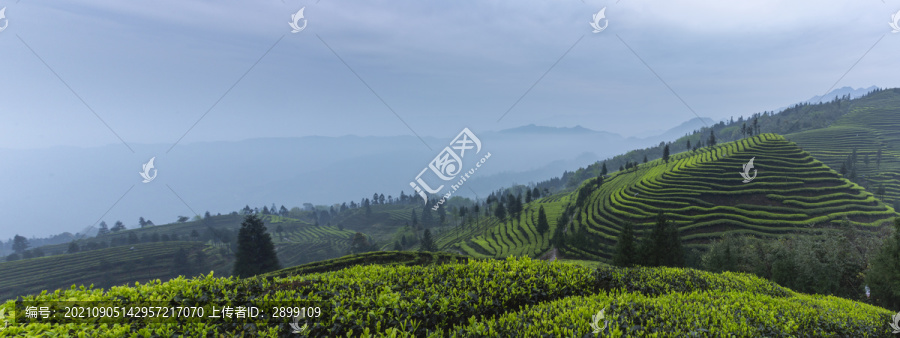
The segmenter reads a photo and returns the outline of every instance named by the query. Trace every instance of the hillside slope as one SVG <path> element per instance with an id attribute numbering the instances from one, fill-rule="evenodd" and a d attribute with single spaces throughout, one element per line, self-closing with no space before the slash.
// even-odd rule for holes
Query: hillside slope
<path id="1" fill-rule="evenodd" d="M 874 230 L 896 215 L 894 210 L 879 201 L 861 187 L 849 181 L 781 136 L 773 134 L 763 134 L 758 136 L 699 150 L 674 155 L 668 164 L 658 160 L 639 165 L 636 169 L 613 173 L 600 184 L 596 178 L 585 181 L 577 191 L 544 198 L 528 204 L 520 217 L 501 222 L 468 240 L 458 242 L 450 246 L 477 257 L 501 257 L 509 255 L 528 255 L 533 257 L 549 249 L 559 215 L 567 210 L 571 216 L 561 232 L 566 239 L 559 249 L 566 256 L 600 259 L 609 259 L 619 231 L 624 222 L 634 222 L 637 236 L 650 230 L 658 212 L 663 210 L 677 225 L 686 247 L 703 248 L 710 241 L 728 231 L 771 237 L 791 233 L 821 233 L 823 227 L 846 218 L 854 225 L 865 229 Z M 542 205 L 552 226 L 542 235 L 536 231 L 536 213 Z M 758 174 L 750 183 L 743 183 L 742 168 L 752 157 Z M 584 194 L 583 202 L 578 206 L 578 194 Z"/>
<path id="2" fill-rule="evenodd" d="M 873 93 L 863 98 L 850 102 L 849 112 L 826 128 L 785 135 L 787 139 L 795 142 L 818 159 L 837 170 L 843 166 L 847 167 L 850 175 L 851 168 L 855 167 L 855 177 L 851 178 L 875 194 L 882 185 L 886 191 L 882 200 L 891 205 L 900 202 L 900 107 L 900 88 Z M 855 163 L 848 167 L 846 160 L 856 151 Z"/>
<path id="3" fill-rule="evenodd" d="M 194 230 L 213 229 L 233 240 L 240 226 L 240 216 L 212 216 L 207 226 L 200 221 L 127 230 L 100 237 L 86 239 L 74 242 L 84 248 L 103 242 L 105 247 L 72 253 L 62 253 L 49 256 L 0 263 L 0 300 L 46 290 L 69 287 L 74 284 L 106 287 L 156 279 L 167 280 L 181 275 L 190 276 L 212 272 L 221 276 L 230 276 L 233 268 L 234 254 L 231 241 L 224 243 L 214 239 L 203 241 L 207 235 L 200 236 L 197 241 L 186 241 L 195 238 L 189 235 Z M 271 235 L 281 264 L 287 267 L 343 256 L 350 246 L 350 240 L 355 232 L 331 226 L 315 226 L 280 216 L 265 215 L 265 219 Z M 156 241 L 127 243 L 128 237 L 138 238 L 153 237 L 153 234 L 175 234 L 184 241 Z M 175 254 L 181 248 L 187 252 L 187 267 L 175 261 Z M 63 252 L 59 246 L 46 246 L 46 250 L 52 253 Z M 203 263 L 197 263 L 197 253 L 203 251 Z M 279 233 L 274 230 L 279 226 L 284 230 Z"/>
<path id="4" fill-rule="evenodd" d="M 224 258 L 219 251 L 200 242 L 168 242 L 146 243 L 69 254 L 37 258 L 0 263 L 0 301 L 35 293 L 45 290 L 65 289 L 73 285 L 94 285 L 99 288 L 109 287 L 154 279 L 168 280 L 179 275 L 216 270 L 230 269 L 230 261 Z M 197 269 L 193 266 L 177 266 L 174 262 L 174 255 L 181 249 L 185 250 L 188 262 L 193 263 L 199 251 L 205 251 L 206 259 L 203 268 Z"/>

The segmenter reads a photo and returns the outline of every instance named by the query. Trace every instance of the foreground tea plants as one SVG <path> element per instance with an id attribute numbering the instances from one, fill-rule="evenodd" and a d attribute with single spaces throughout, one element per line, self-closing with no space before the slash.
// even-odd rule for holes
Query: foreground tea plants
<path id="1" fill-rule="evenodd" d="M 205 277 L 115 287 L 105 290 L 79 287 L 42 293 L 19 301 L 101 301 L 137 304 L 163 303 L 167 306 L 202 306 L 209 312 L 213 306 L 257 306 L 261 308 L 290 304 L 321 308 L 321 316 L 304 318 L 298 325 L 305 325 L 304 334 L 310 336 L 433 336 L 581 336 L 591 332 L 591 317 L 603 308 L 609 322 L 602 334 L 616 336 L 655 334 L 667 336 L 735 334 L 739 336 L 822 336 L 888 336 L 891 311 L 838 298 L 803 295 L 750 275 L 730 273 L 718 274 L 687 269 L 659 268 L 622 269 L 605 266 L 593 270 L 582 265 L 511 258 L 425 266 L 383 265 L 352 266 L 336 271 L 296 275 L 287 273 L 245 279 Z M 14 324 L 0 331 L 5 336 L 173 336 L 293 336 L 290 317 L 254 319 L 184 319 L 152 322 L 145 318 L 98 320 L 64 324 L 50 323 Z M 14 302 L 10 301 L 0 307 L 7 316 L 14 313 Z"/>

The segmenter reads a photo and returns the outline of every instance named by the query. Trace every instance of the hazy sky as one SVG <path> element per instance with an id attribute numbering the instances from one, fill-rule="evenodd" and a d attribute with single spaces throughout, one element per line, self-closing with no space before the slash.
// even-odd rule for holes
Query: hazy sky
<path id="1" fill-rule="evenodd" d="M 900 87 L 897 58 L 900 53 L 900 34 L 892 34 L 888 22 L 900 8 L 898 0 L 717 2 L 711 1 L 469 1 L 205 1 L 76 1 L 0 0 L 9 27 L 0 33 L 0 148 L 30 148 L 63 145 L 88 146 L 118 143 L 173 143 L 186 134 L 181 142 L 242 139 L 267 136 L 340 135 L 429 135 L 447 139 L 466 126 L 476 130 L 497 130 L 528 124 L 589 127 L 628 135 L 671 127 L 698 115 L 720 119 L 782 107 L 826 92 L 843 76 L 835 87 Z M 292 35 L 290 16 L 304 6 L 307 29 Z M 608 29 L 592 34 L 591 16 L 605 6 Z"/>

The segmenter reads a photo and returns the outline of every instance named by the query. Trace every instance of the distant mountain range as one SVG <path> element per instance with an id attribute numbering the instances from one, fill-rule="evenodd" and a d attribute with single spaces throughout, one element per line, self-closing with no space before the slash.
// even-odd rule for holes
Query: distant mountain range
<path id="1" fill-rule="evenodd" d="M 846 86 L 841 88 L 836 89 L 824 95 L 820 96 L 815 96 L 806 101 L 806 103 L 818 103 L 825 102 L 833 100 L 836 96 L 841 97 L 849 94 L 852 99 L 858 98 L 878 88 L 877 86 L 871 86 L 867 88 L 861 88 L 855 89 L 851 87 Z"/>
<path id="2" fill-rule="evenodd" d="M 227 213 L 247 205 L 262 207 L 273 203 L 290 207 L 310 203 L 328 205 L 372 196 L 375 192 L 396 196 L 403 190 L 407 194 L 414 194 L 409 184 L 416 176 L 456 135 L 425 137 L 426 146 L 414 136 L 376 137 L 343 136 L 335 137 L 258 138 L 234 142 L 205 142 L 181 145 L 168 154 L 166 144 L 133 144 L 134 154 L 117 145 L 85 148 L 72 147 L 20 150 L 0 149 L 0 181 L 6 194 L 0 195 L 0 203 L 11 212 L 6 215 L 0 238 L 9 238 L 16 234 L 42 237 L 67 231 L 84 233 L 101 219 L 111 224 L 120 219 L 129 228 L 136 227 L 139 216 L 159 224 L 173 222 L 180 215 Z M 483 143 L 483 153 L 491 152 L 491 158 L 458 195 L 483 198 L 492 190 L 515 183 L 537 182 L 626 151 L 651 145 L 680 136 L 703 125 L 696 118 L 657 136 L 642 138 L 627 138 L 615 133 L 593 130 L 579 126 L 564 128 L 530 125 L 498 131 L 473 131 Z M 139 174 L 141 166 L 154 156 L 157 179 L 145 184 Z"/>

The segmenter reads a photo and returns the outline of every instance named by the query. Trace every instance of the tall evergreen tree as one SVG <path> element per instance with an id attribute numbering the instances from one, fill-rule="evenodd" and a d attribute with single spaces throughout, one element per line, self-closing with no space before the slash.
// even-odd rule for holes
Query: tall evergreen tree
<path id="1" fill-rule="evenodd" d="M 668 163 L 670 156 L 670 149 L 668 144 L 667 144 L 664 146 L 662 158 L 665 163 Z"/>
<path id="2" fill-rule="evenodd" d="M 240 277 L 248 277 L 263 273 L 280 269 L 280 266 L 271 237 L 266 231 L 266 227 L 261 219 L 255 215 L 247 215 L 242 223 L 238 236 L 238 245 L 236 254 L 236 260 L 234 264 L 233 275 Z"/>
<path id="3" fill-rule="evenodd" d="M 437 248 L 431 233 L 429 229 L 426 229 L 424 232 L 419 251 L 425 251 L 430 252 L 437 251 Z"/>
<path id="4" fill-rule="evenodd" d="M 617 241 L 613 258 L 613 265 L 624 267 L 628 267 L 634 265 L 637 259 L 637 250 L 633 228 L 633 224 L 629 222 L 624 222 Z"/>
<path id="5" fill-rule="evenodd" d="M 549 230 L 549 224 L 543 205 L 541 205 L 539 209 L 538 216 L 537 227 L 536 225 L 537 230 L 540 234 L 544 234 L 545 233 Z"/>
<path id="6" fill-rule="evenodd" d="M 602 164 L 601 169 L 601 175 L 607 175 L 608 171 L 606 163 L 606 161 L 605 160 Z"/>
<path id="7" fill-rule="evenodd" d="M 666 244 L 664 254 L 660 259 L 661 265 L 675 267 L 683 267 L 685 262 L 685 254 L 677 227 L 674 221 L 667 221 L 665 229 L 665 242 Z"/>
<path id="8" fill-rule="evenodd" d="M 661 210 L 657 216 L 657 220 L 649 236 L 643 239 L 640 246 L 640 259 L 639 264 L 649 266 L 683 266 L 684 262 L 684 254 L 680 238 L 677 229 L 674 224 L 669 222 Z"/>
<path id="9" fill-rule="evenodd" d="M 714 147 L 716 144 L 716 138 L 712 129 L 710 132 L 710 134 L 708 140 L 708 146 L 710 147 Z"/>
<path id="10" fill-rule="evenodd" d="M 494 211 L 494 215 L 501 221 L 505 221 L 507 213 L 503 203 L 498 203 Z"/>

